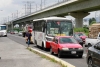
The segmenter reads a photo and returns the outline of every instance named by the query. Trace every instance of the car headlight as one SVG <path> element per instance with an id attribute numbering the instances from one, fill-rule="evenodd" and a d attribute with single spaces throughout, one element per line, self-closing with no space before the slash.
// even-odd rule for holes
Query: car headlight
<path id="1" fill-rule="evenodd" d="M 62 48 L 62 50 L 69 50 L 69 48 Z"/>
<path id="2" fill-rule="evenodd" d="M 79 50 L 83 50 L 83 48 L 79 48 Z"/>

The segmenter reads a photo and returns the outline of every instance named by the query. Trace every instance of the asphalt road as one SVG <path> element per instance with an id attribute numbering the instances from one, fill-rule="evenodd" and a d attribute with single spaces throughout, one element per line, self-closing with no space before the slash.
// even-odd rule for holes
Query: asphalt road
<path id="1" fill-rule="evenodd" d="M 4 37 L 0 37 L 0 58 L 1 56 L 0 63 L 0 67 L 61 67 L 61 65 L 50 61 L 50 60 L 45 59 L 34 53 L 33 53 L 26 49 L 26 46 L 24 46 L 8 38 Z"/>
<path id="2" fill-rule="evenodd" d="M 83 58 L 79 58 L 74 56 L 75 57 L 71 56 L 67 56 L 63 58 L 60 58 L 63 60 L 77 67 L 88 67 L 86 61 L 86 55 L 87 51 L 86 53 L 86 47 L 84 47 L 84 51 Z M 8 34 L 8 38 L 12 39 L 12 40 L 25 46 L 27 46 L 26 42 L 25 44 L 25 39 L 21 36 L 19 36 L 15 34 L 14 35 Z M 32 43 L 31 47 L 36 48 L 39 50 L 40 50 L 44 52 L 49 53 L 49 51 L 44 51 L 39 48 L 38 48 L 33 44 Z M 56 56 L 56 55 L 55 54 L 55 56 Z"/>

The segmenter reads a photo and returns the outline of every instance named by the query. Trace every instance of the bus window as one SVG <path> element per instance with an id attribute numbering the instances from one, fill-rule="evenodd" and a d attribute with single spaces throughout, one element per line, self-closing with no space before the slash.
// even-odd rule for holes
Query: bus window
<path id="1" fill-rule="evenodd" d="M 6 30 L 6 26 L 0 26 L 0 30 Z"/>

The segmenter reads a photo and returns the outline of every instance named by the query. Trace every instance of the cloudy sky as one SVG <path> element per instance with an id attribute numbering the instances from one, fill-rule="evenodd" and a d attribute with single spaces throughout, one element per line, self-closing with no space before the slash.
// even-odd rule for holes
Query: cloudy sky
<path id="1" fill-rule="evenodd" d="M 36 3 L 37 5 L 37 10 L 40 9 L 41 0 L 5 0 L 7 1 L 3 0 L 0 0 L 0 23 L 3 23 L 4 22 L 12 19 L 12 17 L 15 18 L 17 17 L 17 12 L 18 14 L 18 16 L 23 16 L 25 13 L 25 5 L 27 1 L 33 2 L 32 3 L 32 12 L 36 10 Z M 44 1 L 41 3 L 43 3 L 43 7 L 46 7 L 47 6 L 58 2 L 58 0 L 42 0 Z M 95 12 L 93 12 L 88 16 L 86 17 L 95 17 Z M 61 0 L 59 0 L 59 1 L 63 1 Z M 73 17 L 68 17 L 71 18 Z M 6 20 L 5 21 L 5 19 L 6 19 Z"/>

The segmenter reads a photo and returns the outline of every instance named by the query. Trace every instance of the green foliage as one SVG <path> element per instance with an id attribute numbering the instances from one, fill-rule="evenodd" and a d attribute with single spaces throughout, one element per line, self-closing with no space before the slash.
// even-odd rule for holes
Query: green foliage
<path id="1" fill-rule="evenodd" d="M 17 31 L 19 32 L 20 31 L 22 31 L 22 30 L 18 28 L 15 28 L 12 30 Z"/>
<path id="2" fill-rule="evenodd" d="M 74 32 L 84 32 L 87 36 L 89 32 L 89 31 L 88 27 L 85 27 L 81 28 L 74 28 Z"/>
<path id="3" fill-rule="evenodd" d="M 89 26 L 91 24 L 92 20 L 93 19 L 89 19 Z"/>
<path id="4" fill-rule="evenodd" d="M 89 21 L 89 25 L 92 25 L 90 24 L 96 23 L 96 19 L 94 18 L 90 18 Z"/>
<path id="5" fill-rule="evenodd" d="M 95 21 L 93 21 L 89 24 L 91 25 L 97 22 Z"/>

